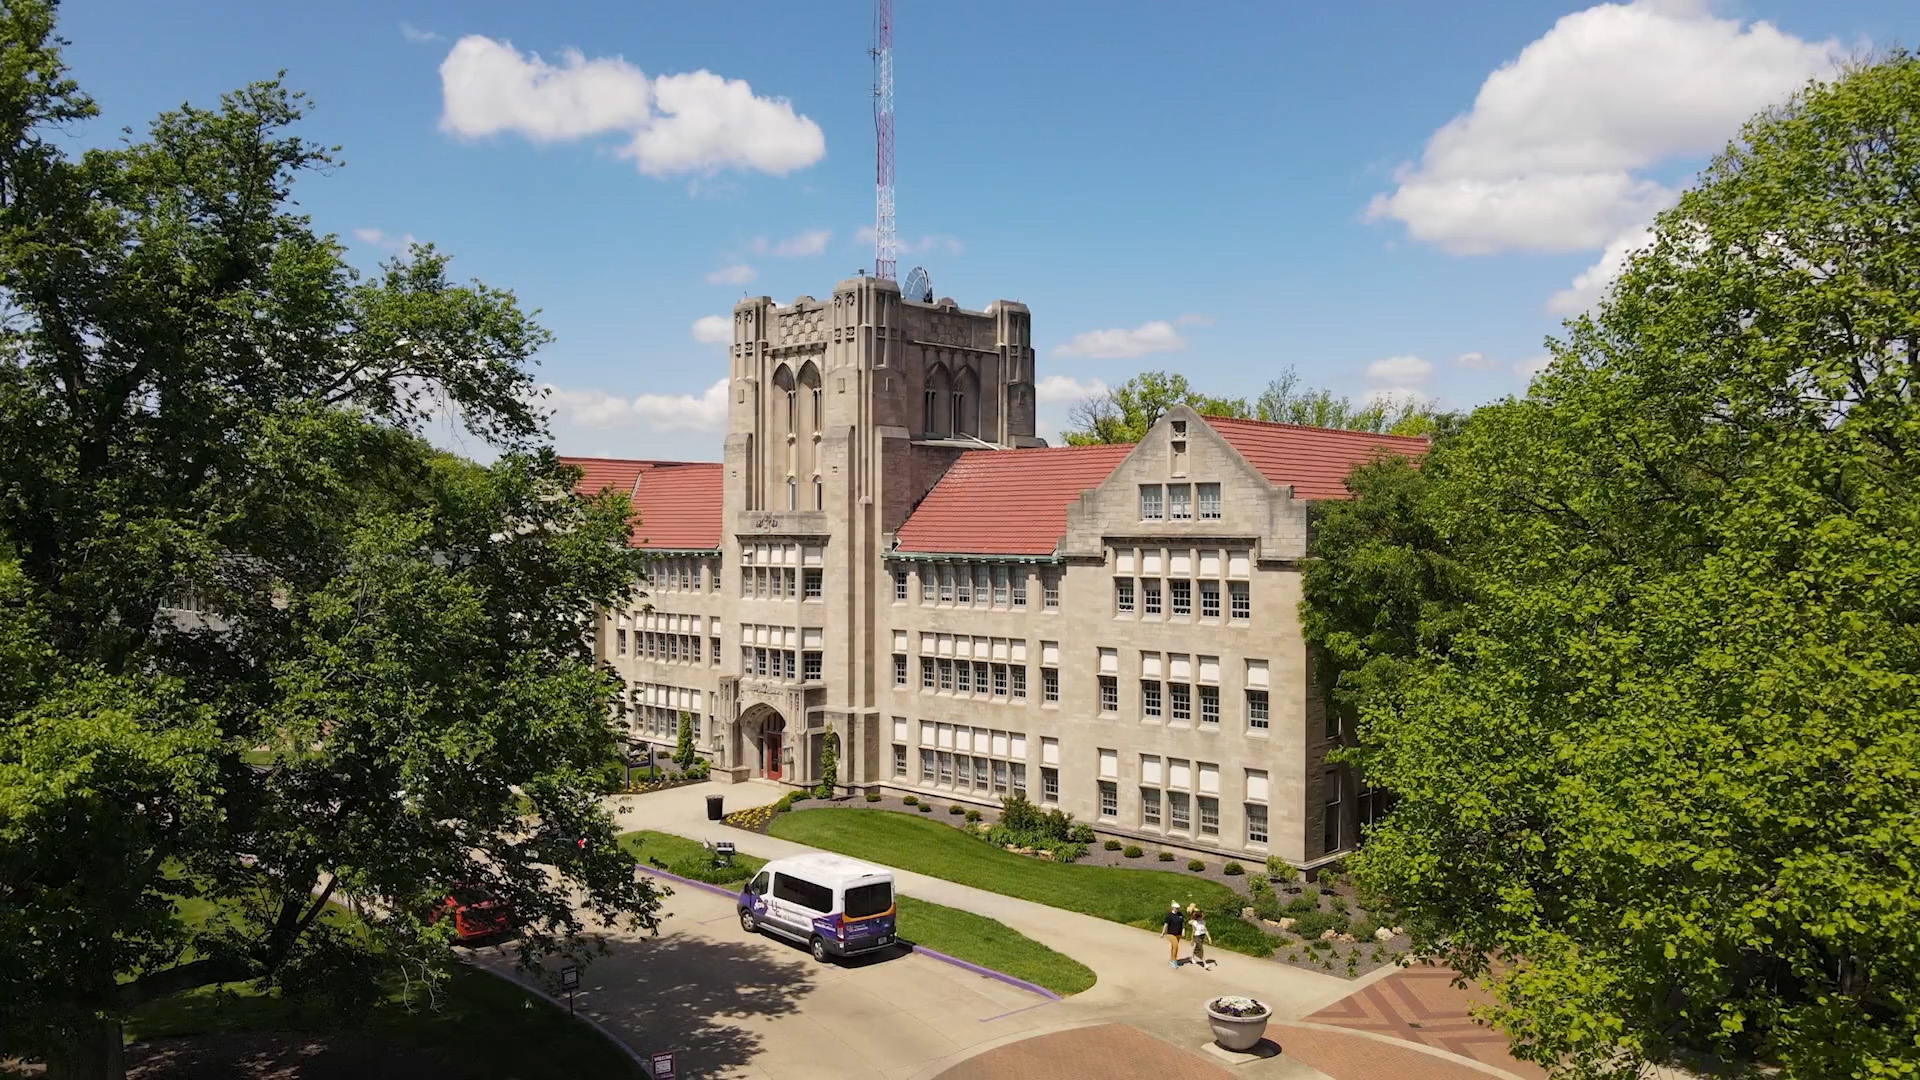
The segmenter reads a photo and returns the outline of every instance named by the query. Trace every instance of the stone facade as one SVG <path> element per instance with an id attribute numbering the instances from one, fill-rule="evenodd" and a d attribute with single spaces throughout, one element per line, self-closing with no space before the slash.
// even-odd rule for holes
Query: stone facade
<path id="1" fill-rule="evenodd" d="M 839 283 L 829 301 L 748 299 L 734 308 L 720 537 L 713 549 L 657 550 L 647 594 L 634 610 L 602 614 L 599 652 L 630 684 L 625 716 L 638 741 L 671 746 L 677 714 L 698 717 L 698 744 L 723 779 L 816 784 L 823 736 L 840 738 L 840 784 L 988 806 L 1016 789 L 1128 843 L 1256 863 L 1272 854 L 1309 866 L 1351 847 L 1374 796 L 1357 792 L 1324 757 L 1337 741 L 1309 687 L 1309 664 L 1296 613 L 1311 504 L 1265 474 L 1199 415 L 1177 408 L 1066 507 L 1066 527 L 1051 550 L 987 555 L 935 543 L 903 548 L 900 529 L 964 454 L 1045 445 L 1034 437 L 1034 361 L 1027 308 L 1000 300 L 981 312 L 903 300 L 893 282 L 861 277 Z M 1056 450 L 1017 458 L 1043 471 Z"/>

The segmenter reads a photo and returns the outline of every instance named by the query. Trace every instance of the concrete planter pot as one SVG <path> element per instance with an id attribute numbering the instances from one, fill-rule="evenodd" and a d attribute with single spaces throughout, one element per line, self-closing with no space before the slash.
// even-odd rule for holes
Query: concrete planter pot
<path id="1" fill-rule="evenodd" d="M 1211 1029 L 1218 1044 L 1226 1050 L 1243 1053 L 1251 1050 L 1260 1043 L 1272 1014 L 1270 1007 L 1256 1001 L 1251 1003 L 1259 1007 L 1259 1012 L 1242 1015 L 1224 1011 L 1219 1007 L 1225 999 L 1216 999 L 1209 1002 L 1206 1009 Z"/>

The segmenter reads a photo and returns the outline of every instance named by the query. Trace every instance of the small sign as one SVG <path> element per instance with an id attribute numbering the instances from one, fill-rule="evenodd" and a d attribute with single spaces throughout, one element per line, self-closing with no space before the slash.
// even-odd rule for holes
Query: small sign
<path id="1" fill-rule="evenodd" d="M 577 968 L 573 966 L 567 966 L 560 971 L 560 984 L 562 988 L 571 991 L 578 988 L 580 980 Z"/>
<path id="2" fill-rule="evenodd" d="M 650 1060 L 650 1067 L 654 1080 L 673 1080 L 674 1074 L 674 1052 L 670 1051 L 652 1053 Z"/>

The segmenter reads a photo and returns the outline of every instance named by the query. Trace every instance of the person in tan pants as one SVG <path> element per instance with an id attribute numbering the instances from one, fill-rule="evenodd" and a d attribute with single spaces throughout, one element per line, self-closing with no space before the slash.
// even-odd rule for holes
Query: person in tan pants
<path id="1" fill-rule="evenodd" d="M 1178 953 L 1185 924 L 1185 918 L 1178 901 L 1173 901 L 1163 923 L 1163 932 L 1169 944 L 1169 956 L 1170 966 L 1177 969 L 1179 965 Z"/>

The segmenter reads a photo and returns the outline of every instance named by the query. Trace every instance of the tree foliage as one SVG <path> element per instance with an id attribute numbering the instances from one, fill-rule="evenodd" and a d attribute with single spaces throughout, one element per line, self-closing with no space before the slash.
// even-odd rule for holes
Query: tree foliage
<path id="1" fill-rule="evenodd" d="M 1297 371 L 1291 365 L 1267 385 L 1255 402 L 1251 415 L 1260 421 L 1400 435 L 1433 436 L 1458 423 L 1458 417 L 1437 412 L 1430 403 L 1416 396 L 1387 397 L 1368 403 L 1359 403 L 1324 388 L 1302 388 Z"/>
<path id="2" fill-rule="evenodd" d="M 1382 467 L 1358 480 L 1359 499 L 1323 518 L 1306 599 L 1309 633 L 1340 673 L 1336 690 L 1361 717 L 1355 765 L 1401 798 L 1355 859 L 1357 876 L 1414 915 L 1423 946 L 1497 985 L 1492 1014 L 1524 1057 L 1582 1076 L 1628 1076 L 1638 1061 L 1680 1048 L 1705 1049 L 1814 1078 L 1920 1075 L 1920 516 L 1920 61 L 1904 52 L 1807 90 L 1753 121 L 1670 211 L 1595 313 L 1572 321 L 1527 397 L 1481 408 L 1415 472 Z"/>
<path id="3" fill-rule="evenodd" d="M 683 770 L 691 768 L 697 759 L 697 755 L 692 730 L 692 719 L 689 713 L 683 711 L 679 713 L 676 737 L 676 748 L 673 757 L 674 762 Z"/>
<path id="4" fill-rule="evenodd" d="M 614 751 L 611 675 L 595 666 L 584 632 L 594 609 L 632 589 L 626 501 L 574 497 L 571 473 L 547 451 L 529 364 L 548 336 L 505 291 L 451 281 L 445 256 L 421 246 L 364 281 L 343 262 L 342 248 L 289 208 L 295 180 L 331 165 L 330 153 L 295 134 L 302 100 L 274 81 L 159 116 L 142 139 L 72 157 L 61 131 L 95 111 L 65 71 L 50 3 L 16 0 L 0 7 L 0 341 L 0 608 L 0 1052 L 46 1059 L 54 1076 L 114 1076 L 121 1018 L 147 1001 L 199 986 L 243 981 L 289 988 L 364 985 L 376 961 L 440 962 L 449 930 L 422 919 L 428 904 L 462 886 L 506 897 L 524 922 L 526 951 L 591 951 L 590 920 L 654 921 L 656 901 L 612 843 L 611 822 L 594 793 L 596 770 Z M 450 410 L 503 453 L 487 470 L 434 451 L 414 433 L 437 410 Z M 324 900 L 345 895 L 370 915 L 371 934 L 349 933 L 318 917 Z M 548 875 L 559 834 L 599 841 Z M 528 831 L 510 805 L 520 789 L 550 828 Z M 212 905 L 232 918 L 186 918 Z"/>
<path id="5" fill-rule="evenodd" d="M 816 797 L 823 799 L 831 799 L 838 779 L 838 739 L 836 734 L 830 731 L 824 735 L 820 762 L 820 779 L 816 789 Z"/>
<path id="6" fill-rule="evenodd" d="M 1147 370 L 1101 395 L 1076 403 L 1069 416 L 1075 429 L 1064 434 L 1069 445 L 1124 444 L 1138 442 L 1159 418 L 1176 405 L 1187 405 L 1204 415 L 1243 417 L 1250 414 L 1245 400 L 1212 397 L 1193 390 L 1183 375 Z"/>
<path id="7" fill-rule="evenodd" d="M 1360 404 L 1323 388 L 1302 388 L 1297 372 L 1291 366 L 1269 384 L 1251 406 L 1245 399 L 1210 396 L 1192 388 L 1185 376 L 1158 371 L 1143 372 L 1123 384 L 1072 406 L 1069 419 L 1074 428 L 1063 435 L 1069 445 L 1127 444 L 1138 442 L 1163 415 L 1176 405 L 1188 405 L 1204 416 L 1256 419 L 1271 422 L 1391 434 L 1425 436 L 1438 434 L 1458 423 L 1458 416 L 1436 412 L 1430 404 L 1415 398 Z"/>

